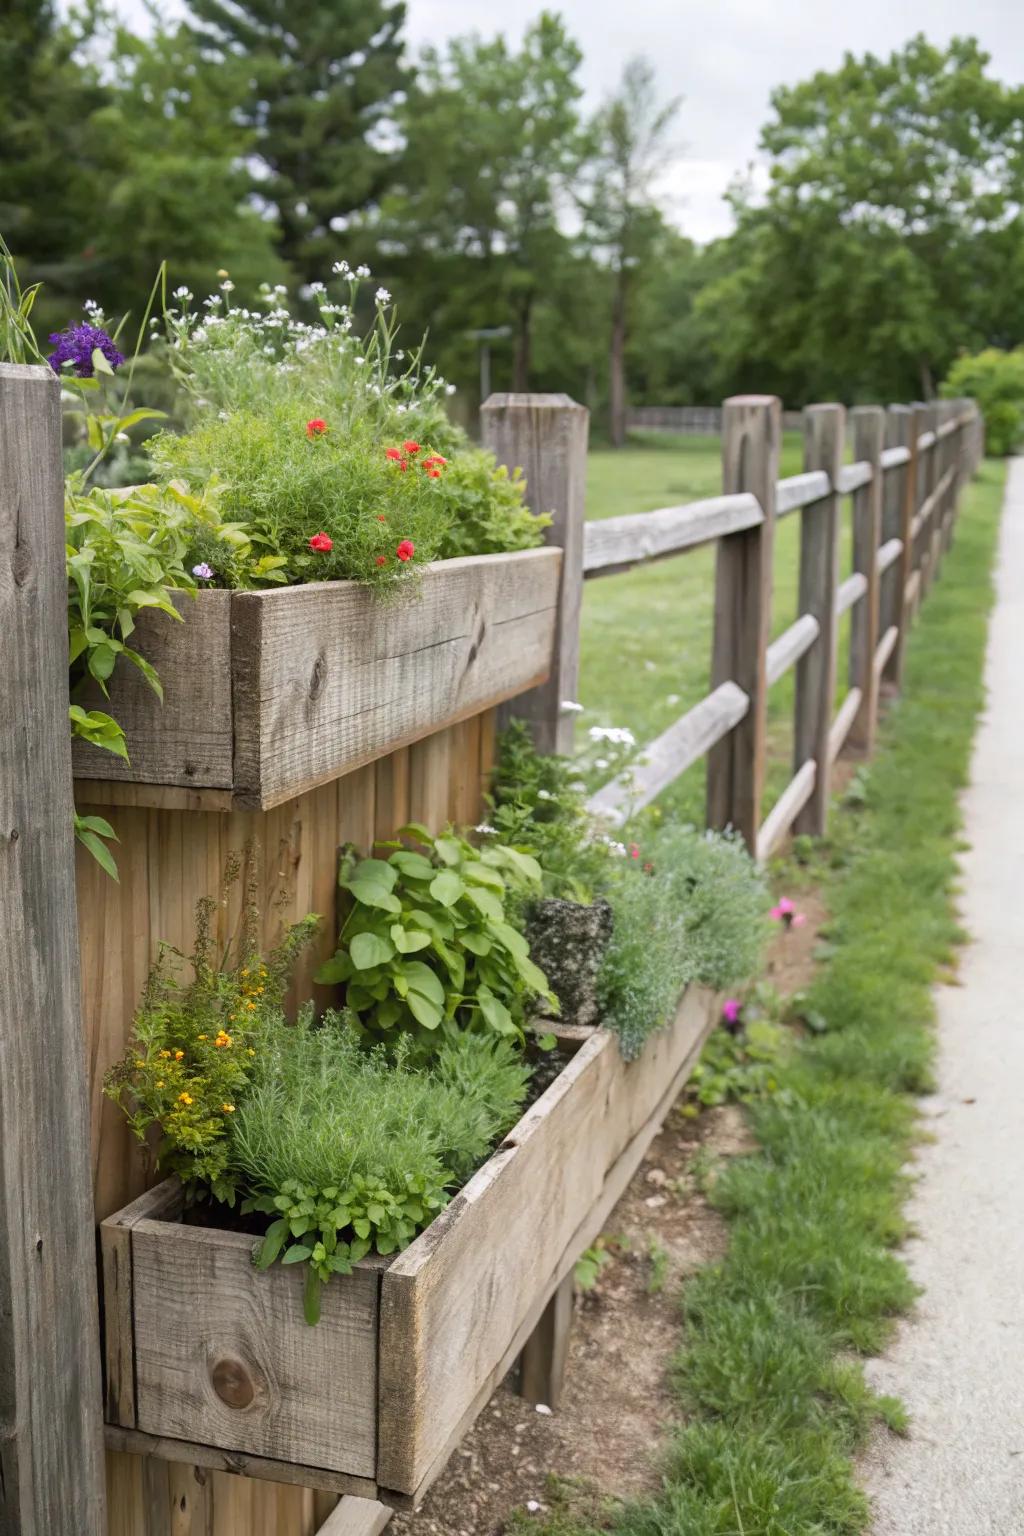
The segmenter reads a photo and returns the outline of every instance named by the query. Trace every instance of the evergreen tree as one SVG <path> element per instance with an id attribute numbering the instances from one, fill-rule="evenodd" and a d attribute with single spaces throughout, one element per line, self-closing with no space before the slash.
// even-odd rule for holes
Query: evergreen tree
<path id="1" fill-rule="evenodd" d="M 279 220 L 281 256 L 305 279 L 323 278 L 339 233 L 354 215 L 377 203 L 392 178 L 394 160 L 392 112 L 407 83 L 400 33 L 406 15 L 403 0 L 190 0 L 193 34 L 207 53 L 225 60 L 242 59 L 249 74 L 249 93 L 242 117 L 255 133 L 255 151 L 263 165 L 254 187 Z"/>

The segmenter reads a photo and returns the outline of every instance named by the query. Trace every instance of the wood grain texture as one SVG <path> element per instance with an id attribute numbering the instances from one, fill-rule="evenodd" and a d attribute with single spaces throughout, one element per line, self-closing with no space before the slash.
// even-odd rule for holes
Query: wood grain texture
<path id="1" fill-rule="evenodd" d="M 851 616 L 849 666 L 849 685 L 861 689 L 861 702 L 847 739 L 848 750 L 869 756 L 874 750 L 878 713 L 880 678 L 873 665 L 874 650 L 878 638 L 881 606 L 880 579 L 877 556 L 882 539 L 883 507 L 883 482 L 881 463 L 885 432 L 885 412 L 881 406 L 861 406 L 852 411 L 853 451 L 857 459 L 865 462 L 871 470 L 871 477 L 854 493 L 852 509 L 853 555 L 854 573 L 861 576 L 865 582 L 864 600 L 855 606 Z"/>
<path id="2" fill-rule="evenodd" d="M 830 766 L 828 756 L 828 734 L 832 717 L 836 678 L 837 594 L 839 583 L 839 495 L 833 494 L 802 512 L 798 612 L 812 614 L 819 623 L 819 638 L 797 662 L 793 760 L 794 776 L 809 759 L 817 764 L 814 787 L 793 823 L 795 832 L 821 836 L 826 829 L 830 791 Z M 810 406 L 805 412 L 804 445 L 806 469 L 826 471 L 834 487 L 838 482 L 845 435 L 845 410 L 840 404 Z"/>
<path id="3" fill-rule="evenodd" d="M 557 550 L 539 549 L 448 561 L 423 570 L 419 596 L 387 605 L 353 582 L 320 583 L 284 590 L 234 594 L 232 612 L 234 681 L 235 791 L 240 803 L 267 808 L 477 712 L 546 678 L 552 667 L 561 560 Z"/>
<path id="4" fill-rule="evenodd" d="M 142 1218 L 131 1229 L 133 1311 L 135 1333 L 136 1427 L 147 1433 L 168 1438 L 193 1439 L 231 1450 L 373 1478 L 376 1444 L 376 1349 L 378 1274 L 376 1267 L 360 1267 L 343 1282 L 325 1287 L 321 1320 L 315 1331 L 305 1324 L 302 1313 L 303 1278 L 297 1267 L 276 1266 L 263 1274 L 252 1265 L 253 1238 Z M 310 1384 L 326 1377 L 332 1382 L 330 1393 L 310 1391 Z"/>
<path id="5" fill-rule="evenodd" d="M 365 1479 L 297 1463 L 286 1463 L 190 1441 L 156 1436 L 110 1424 L 104 1432 L 114 1479 L 125 1482 L 125 1463 L 129 1472 L 145 1456 L 208 1473 L 213 1516 L 212 1527 L 218 1536 L 248 1536 L 249 1526 L 232 1527 L 228 1490 L 234 1489 L 239 1478 L 250 1480 L 249 1504 L 258 1508 L 266 1495 L 273 1509 L 277 1499 L 267 1485 L 274 1484 L 274 1489 L 297 1487 L 310 1492 L 315 1484 L 321 1492 L 339 1494 L 352 1493 L 362 1497 L 375 1497 L 378 1490 L 373 1479 Z M 149 1536 L 138 1523 L 127 1525 L 126 1536 Z M 300 1536 L 300 1532 L 285 1527 L 275 1536 Z M 111 1498 L 112 1511 L 122 1506 Z"/>
<path id="6" fill-rule="evenodd" d="M 163 704 L 135 666 L 121 662 L 110 681 L 108 702 L 96 686 L 85 689 L 79 703 L 112 713 L 125 730 L 130 763 L 78 739 L 72 748 L 75 777 L 202 789 L 231 789 L 233 782 L 233 736 L 231 714 L 231 592 L 210 590 L 196 594 L 174 593 L 172 599 L 181 621 L 153 609 L 140 614 L 130 644 L 156 668 L 163 690 Z"/>
<path id="7" fill-rule="evenodd" d="M 318 1530 L 317 1536 L 380 1536 L 390 1521 L 393 1511 L 378 1501 L 345 1496 Z"/>
<path id="8" fill-rule="evenodd" d="M 4 636 L 0 682 L 0 1164 L 0 1530 L 13 1536 L 101 1536 L 105 1522 L 101 1381 L 93 1214 L 88 1175 L 89 1133 L 77 935 L 68 685 L 67 611 L 59 382 L 48 367 L 0 364 L 0 632 Z"/>
<path id="9" fill-rule="evenodd" d="M 419 1496 L 529 1337 L 555 1288 L 593 1237 L 589 1227 L 602 1206 L 609 1174 L 642 1131 L 656 1132 L 651 1117 L 709 1025 L 712 1008 L 707 994 L 690 988 L 673 1025 L 651 1037 L 638 1061 L 623 1063 L 616 1039 L 602 1030 L 593 1035 L 441 1217 L 386 1271 L 382 1281 L 378 1482 L 381 1488 Z"/>
<path id="10" fill-rule="evenodd" d="M 831 483 L 827 474 L 822 471 L 804 472 L 779 480 L 776 487 L 776 504 L 775 511 L 777 519 L 817 501 L 830 494 Z"/>
<path id="11" fill-rule="evenodd" d="M 835 483 L 838 494 L 845 495 L 853 493 L 870 483 L 876 472 L 874 463 L 862 459 L 852 463 L 841 465 Z M 882 408 L 871 406 L 857 409 L 878 410 Z M 858 452 L 855 446 L 854 453 Z"/>
<path id="12" fill-rule="evenodd" d="M 765 768 L 767 720 L 766 655 L 771 628 L 772 558 L 780 444 L 780 401 L 771 396 L 738 396 L 726 401 L 723 410 L 723 492 L 753 492 L 765 514 L 763 524 L 720 541 L 717 548 L 715 606 L 711 682 L 712 690 L 731 680 L 749 697 L 749 708 L 741 723 L 710 752 L 707 774 L 706 815 L 708 827 L 734 827 L 754 851 L 760 822 Z"/>
<path id="13" fill-rule="evenodd" d="M 766 680 L 769 687 L 782 677 L 816 641 L 821 630 L 818 621 L 812 614 L 803 614 L 768 646 L 766 661 Z"/>
<path id="14" fill-rule="evenodd" d="M 572 753 L 575 717 L 562 711 L 563 702 L 576 700 L 579 672 L 579 633 L 582 596 L 586 468 L 589 425 L 589 411 L 563 394 L 494 394 L 480 408 L 481 440 L 509 470 L 523 469 L 526 480 L 526 502 L 533 511 L 549 515 L 553 521 L 545 533 L 546 542 L 562 549 L 562 562 L 558 578 L 557 613 L 550 670 L 546 680 L 518 698 L 513 713 L 529 722 L 537 747 L 544 752 Z"/>
<path id="15" fill-rule="evenodd" d="M 687 712 L 643 750 L 640 760 L 589 798 L 587 808 L 592 815 L 606 819 L 614 825 L 620 825 L 653 800 L 664 789 L 726 737 L 747 715 L 751 701 L 735 683 L 726 682 Z"/>
<path id="16" fill-rule="evenodd" d="M 816 763 L 812 760 L 804 763 L 790 781 L 762 825 L 759 833 L 757 849 L 757 858 L 762 864 L 776 851 L 813 792 L 817 774 Z"/>
<path id="17" fill-rule="evenodd" d="M 685 505 L 590 522 L 585 527 L 583 570 L 586 577 L 626 570 L 638 564 L 672 555 L 759 525 L 765 517 L 755 497 L 747 492 L 696 501 Z"/>

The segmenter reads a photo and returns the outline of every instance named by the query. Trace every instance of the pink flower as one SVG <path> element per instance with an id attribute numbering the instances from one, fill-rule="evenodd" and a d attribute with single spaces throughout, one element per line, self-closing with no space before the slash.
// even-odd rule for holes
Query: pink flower
<path id="1" fill-rule="evenodd" d="M 726 1024 L 734 1026 L 739 1023 L 742 1009 L 742 1004 L 738 999 L 732 998 L 727 998 L 723 1004 L 722 1011 L 722 1017 Z"/>
<path id="2" fill-rule="evenodd" d="M 781 923 L 787 931 L 794 927 L 802 927 L 806 921 L 806 915 L 797 911 L 795 904 L 790 897 L 782 897 L 770 912 L 771 919 Z"/>
<path id="3" fill-rule="evenodd" d="M 630 858 L 637 861 L 640 857 L 640 851 L 639 846 L 635 843 L 631 843 L 628 850 Z"/>

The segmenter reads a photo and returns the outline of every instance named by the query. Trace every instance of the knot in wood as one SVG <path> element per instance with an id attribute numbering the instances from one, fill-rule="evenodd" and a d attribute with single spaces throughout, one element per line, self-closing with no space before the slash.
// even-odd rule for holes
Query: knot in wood
<path id="1" fill-rule="evenodd" d="M 25 584 L 32 572 L 33 562 L 30 549 L 27 544 L 19 542 L 15 546 L 11 554 L 11 571 L 15 585 L 19 587 Z"/>
<path id="2" fill-rule="evenodd" d="M 247 1367 L 239 1360 L 224 1356 L 213 1364 L 210 1374 L 211 1382 L 218 1398 L 228 1407 L 238 1411 L 250 1407 L 256 1396 L 256 1385 Z"/>
<path id="3" fill-rule="evenodd" d="M 322 653 L 316 659 L 311 674 L 308 693 L 310 700 L 315 702 L 322 694 L 326 685 L 328 668 L 325 657 Z"/>

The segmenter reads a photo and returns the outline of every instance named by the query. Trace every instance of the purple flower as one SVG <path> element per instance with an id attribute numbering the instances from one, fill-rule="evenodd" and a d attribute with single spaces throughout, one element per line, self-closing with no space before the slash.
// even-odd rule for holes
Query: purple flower
<path id="1" fill-rule="evenodd" d="M 65 364 L 72 363 L 75 374 L 80 378 L 92 377 L 94 373 L 93 353 L 98 348 L 113 370 L 123 365 L 125 359 L 110 336 L 100 328 L 86 323 L 82 323 L 50 335 L 49 339 L 56 349 L 48 360 L 55 373 L 59 374 Z"/>
<path id="2" fill-rule="evenodd" d="M 212 580 L 214 576 L 214 572 L 207 562 L 201 562 L 192 568 L 192 575 L 202 580 Z"/>
<path id="3" fill-rule="evenodd" d="M 739 1022 L 742 1008 L 741 1002 L 733 997 L 725 1000 L 722 1009 L 722 1017 L 726 1024 L 735 1025 Z"/>

